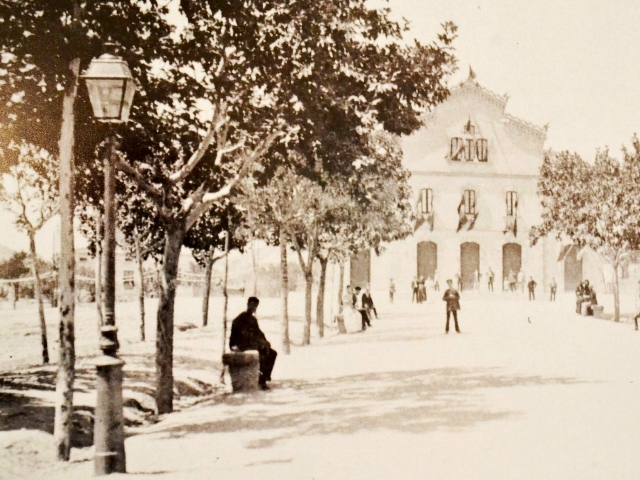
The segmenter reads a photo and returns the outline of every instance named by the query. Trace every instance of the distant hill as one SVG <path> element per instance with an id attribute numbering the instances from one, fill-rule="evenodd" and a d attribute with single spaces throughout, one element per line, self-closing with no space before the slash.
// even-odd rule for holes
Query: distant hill
<path id="1" fill-rule="evenodd" d="M 0 262 L 2 262 L 8 260 L 15 252 L 16 251 L 12 249 L 3 245 L 0 245 Z"/>

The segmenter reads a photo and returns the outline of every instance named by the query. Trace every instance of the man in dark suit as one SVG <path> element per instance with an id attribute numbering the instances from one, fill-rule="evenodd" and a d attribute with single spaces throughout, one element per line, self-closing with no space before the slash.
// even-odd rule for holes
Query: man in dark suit
<path id="1" fill-rule="evenodd" d="M 453 314 L 456 332 L 460 333 L 457 316 L 457 311 L 460 310 L 460 306 L 459 302 L 460 296 L 459 292 L 453 287 L 453 283 L 451 279 L 447 280 L 448 289 L 444 293 L 443 299 L 446 303 L 446 322 L 445 333 L 449 333 L 449 324 L 450 316 L 453 312 Z"/>
<path id="2" fill-rule="evenodd" d="M 271 374 L 276 360 L 277 352 L 272 349 L 264 334 L 260 329 L 256 318 L 254 315 L 259 304 L 259 299 L 255 297 L 248 298 L 247 310 L 236 317 L 233 321 L 229 343 L 230 349 L 236 351 L 256 350 L 259 352 L 260 364 L 259 386 L 264 390 L 270 390 L 266 382 L 271 380 Z"/>

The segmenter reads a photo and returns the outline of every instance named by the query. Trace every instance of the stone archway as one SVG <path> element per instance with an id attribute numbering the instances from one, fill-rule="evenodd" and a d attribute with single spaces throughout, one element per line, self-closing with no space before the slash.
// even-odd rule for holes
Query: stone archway
<path id="1" fill-rule="evenodd" d="M 472 242 L 467 242 L 460 245 L 460 271 L 462 278 L 462 284 L 463 290 L 470 290 L 474 288 L 476 271 L 480 271 L 480 251 L 479 244 Z"/>
<path id="2" fill-rule="evenodd" d="M 571 245 L 568 249 L 564 258 L 564 288 L 566 292 L 574 291 L 579 283 L 582 281 L 582 259 L 578 260 L 577 257 L 578 247 Z"/>
<path id="3" fill-rule="evenodd" d="M 437 260 L 437 244 L 431 241 L 422 241 L 417 244 L 417 275 L 426 278 L 424 279 L 433 278 L 436 271 L 438 263 Z"/>
<path id="4" fill-rule="evenodd" d="M 510 272 L 513 272 L 516 277 L 522 266 L 522 246 L 516 243 L 508 243 L 503 245 L 502 252 L 502 284 L 504 289 L 505 282 L 508 278 Z"/>

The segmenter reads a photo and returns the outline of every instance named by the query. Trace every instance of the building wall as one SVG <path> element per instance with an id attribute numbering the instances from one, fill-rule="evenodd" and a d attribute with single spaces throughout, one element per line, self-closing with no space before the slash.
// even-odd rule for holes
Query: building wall
<path id="1" fill-rule="evenodd" d="M 452 91 L 450 98 L 435 109 L 426 120 L 426 126 L 416 133 L 402 140 L 405 167 L 411 171 L 411 184 L 417 206 L 421 189 L 430 188 L 433 194 L 433 229 L 428 222 L 423 223 L 410 238 L 388 246 L 384 254 L 373 258 L 371 272 L 373 289 L 385 289 L 392 277 L 396 283 L 399 297 L 410 295 L 410 282 L 417 273 L 417 246 L 419 242 L 430 241 L 437 244 L 438 277 L 441 285 L 460 271 L 461 244 L 472 241 L 479 245 L 479 271 L 483 275 L 482 283 L 486 285 L 486 272 L 490 266 L 496 275 L 496 291 L 502 284 L 503 245 L 516 242 L 521 248 L 522 270 L 526 277 L 532 276 L 545 291 L 553 277 L 560 283 L 558 266 L 556 260 L 560 245 L 553 239 L 542 239 L 534 246 L 530 246 L 529 233 L 532 226 L 539 223 L 541 207 L 536 191 L 539 168 L 543 160 L 546 131 L 505 113 L 506 99 L 483 88 L 471 78 Z M 474 138 L 486 140 L 488 147 L 488 161 L 455 161 L 450 158 L 452 137 L 465 136 L 465 125 L 472 125 Z M 475 190 L 477 219 L 472 229 L 463 228 L 457 232 L 459 219 L 458 208 L 465 190 Z M 517 219 L 517 234 L 506 230 L 506 198 L 508 190 L 518 193 Z"/>

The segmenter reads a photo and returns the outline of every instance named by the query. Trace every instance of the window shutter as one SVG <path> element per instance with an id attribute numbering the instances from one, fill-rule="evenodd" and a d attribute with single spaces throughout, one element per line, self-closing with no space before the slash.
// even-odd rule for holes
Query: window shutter
<path id="1" fill-rule="evenodd" d="M 464 148 L 464 142 L 462 138 L 457 137 L 453 137 L 451 140 L 450 159 L 454 161 L 459 161 L 461 152 Z"/>
<path id="2" fill-rule="evenodd" d="M 476 154 L 478 161 L 482 162 L 486 162 L 488 158 L 488 143 L 486 139 L 478 139 L 476 142 Z"/>

